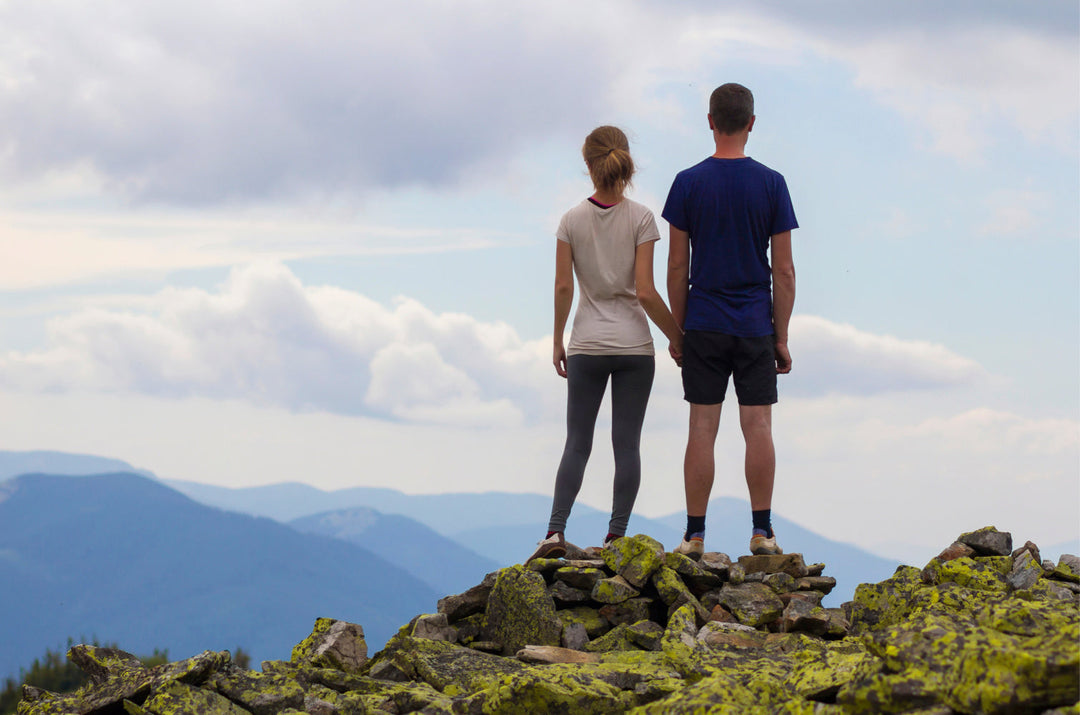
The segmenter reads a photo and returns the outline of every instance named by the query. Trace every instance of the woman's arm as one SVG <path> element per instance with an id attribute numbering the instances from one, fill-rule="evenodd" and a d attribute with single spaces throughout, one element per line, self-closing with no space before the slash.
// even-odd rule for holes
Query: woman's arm
<path id="1" fill-rule="evenodd" d="M 558 239 L 557 243 L 554 294 L 554 309 L 555 314 L 553 336 L 553 363 L 558 374 L 562 377 L 566 378 L 566 352 L 563 344 L 565 328 L 569 315 L 573 299 L 574 289 L 572 251 L 570 244 Z"/>
<path id="2" fill-rule="evenodd" d="M 637 298 L 648 316 L 660 329 L 670 341 L 670 350 L 673 356 L 681 355 L 682 331 L 655 287 L 653 275 L 654 241 L 647 241 L 637 245 L 635 259 L 635 285 Z"/>

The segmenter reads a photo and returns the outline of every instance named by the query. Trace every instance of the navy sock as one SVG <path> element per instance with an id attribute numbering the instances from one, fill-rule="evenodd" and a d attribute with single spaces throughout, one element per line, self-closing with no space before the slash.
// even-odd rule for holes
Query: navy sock
<path id="1" fill-rule="evenodd" d="M 684 540 L 689 540 L 693 534 L 701 536 L 705 533 L 705 515 L 697 516 L 692 516 L 688 514 L 687 517 L 687 525 L 686 532 L 684 535 Z"/>
<path id="2" fill-rule="evenodd" d="M 762 531 L 769 538 L 773 538 L 774 534 L 771 525 L 771 509 L 765 509 L 752 511 L 752 515 L 753 529 Z"/>

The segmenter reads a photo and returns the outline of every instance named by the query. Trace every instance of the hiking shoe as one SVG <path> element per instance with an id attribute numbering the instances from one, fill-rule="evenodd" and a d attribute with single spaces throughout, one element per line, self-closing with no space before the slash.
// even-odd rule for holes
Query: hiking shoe
<path id="1" fill-rule="evenodd" d="M 775 537 L 768 537 L 762 534 L 754 534 L 750 541 L 750 552 L 754 555 L 776 555 L 783 554 L 782 549 L 777 545 Z"/>
<path id="2" fill-rule="evenodd" d="M 673 553 L 681 554 L 695 560 L 700 560 L 704 552 L 703 537 L 693 536 L 689 540 L 683 539 L 680 544 L 673 549 Z"/>
<path id="3" fill-rule="evenodd" d="M 538 542 L 538 547 L 530 557 L 525 562 L 526 565 L 534 559 L 543 558 L 560 558 L 564 556 L 567 550 L 563 532 L 556 532 L 555 534 Z"/>

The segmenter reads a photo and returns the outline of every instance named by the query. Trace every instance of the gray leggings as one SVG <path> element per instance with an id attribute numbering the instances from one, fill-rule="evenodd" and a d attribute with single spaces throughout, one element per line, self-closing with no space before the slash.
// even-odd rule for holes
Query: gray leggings
<path id="1" fill-rule="evenodd" d="M 650 355 L 577 355 L 567 357 L 568 400 L 567 405 L 567 438 L 555 481 L 553 505 L 548 530 L 562 532 L 581 486 L 587 461 L 591 452 L 595 423 L 609 377 L 612 385 L 612 438 L 615 468 L 612 512 L 609 524 L 609 533 L 624 536 L 640 484 L 640 435 L 655 371 L 655 358 Z"/>

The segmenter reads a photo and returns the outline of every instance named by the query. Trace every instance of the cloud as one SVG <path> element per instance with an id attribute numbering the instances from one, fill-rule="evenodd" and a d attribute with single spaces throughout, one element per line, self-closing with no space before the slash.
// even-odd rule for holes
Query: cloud
<path id="1" fill-rule="evenodd" d="M 0 173 L 12 187 L 77 172 L 81 184 L 135 202 L 197 206 L 364 195 L 373 188 L 446 187 L 507 171 L 512 157 L 553 138 L 574 143 L 595 118 L 628 112 L 671 120 L 670 86 L 700 80 L 742 48 L 757 48 L 756 61 L 810 53 L 841 61 L 855 70 L 855 83 L 932 132 L 931 145 L 941 151 L 969 158 L 987 145 L 987 134 L 999 121 L 1020 128 L 1030 139 L 1074 146 L 1077 109 L 1075 8 L 1035 9 L 965 3 L 942 8 L 923 3 L 867 7 L 866 3 L 840 2 L 810 9 L 784 2 L 718 10 L 713 3 L 676 15 L 658 2 L 600 3 L 591 12 L 606 19 L 603 33 L 569 2 L 528 5 L 475 1 L 450 5 L 432 0 L 396 3 L 329 1 L 314 5 L 288 0 L 233 7 L 204 1 L 137 4 L 103 0 L 92 7 L 71 3 L 0 3 L 0 20 L 8 38 L 0 48 Z M 655 43 L 627 41 L 634 37 L 658 38 Z"/>
<path id="2" fill-rule="evenodd" d="M 353 291 L 330 286 L 306 286 L 281 264 L 259 263 L 236 269 L 218 291 L 168 288 L 151 297 L 132 298 L 124 308 L 119 297 L 55 318 L 48 324 L 49 343 L 41 349 L 0 355 L 0 384 L 14 390 L 56 392 L 87 390 L 178 398 L 199 396 L 262 405 L 418 422 L 489 425 L 561 419 L 565 389 L 550 367 L 550 338 L 524 339 L 506 323 L 480 321 L 466 314 L 436 313 L 413 299 L 400 298 L 389 308 Z M 984 377 L 984 371 L 974 362 L 937 345 L 870 334 L 817 317 L 800 315 L 793 321 L 791 333 L 797 368 L 783 389 L 793 395 L 870 395 L 895 391 L 949 389 Z M 675 370 L 662 371 L 657 383 L 670 395 L 656 399 L 658 413 L 677 420 L 678 391 Z"/>
<path id="3" fill-rule="evenodd" d="M 864 332 L 850 325 L 838 324 L 816 316 L 797 315 L 791 320 L 790 333 L 794 370 L 784 384 L 784 391 L 799 396 L 830 394 L 868 395 L 909 390 L 930 390 L 963 386 L 985 380 L 990 376 L 978 363 L 954 353 L 943 346 L 923 341 L 907 340 Z"/>
<path id="4" fill-rule="evenodd" d="M 11 39 L 0 48 L 0 120 L 6 128 L 0 151 L 9 178 L 34 178 L 73 166 L 89 167 L 109 192 L 137 200 L 185 204 L 203 204 L 419 185 L 449 186 L 484 162 L 571 127 L 579 134 L 578 118 L 604 105 L 604 88 L 618 69 L 616 43 L 548 8 L 475 2 L 450 6 L 439 2 L 384 3 L 332 1 L 315 5 L 287 0 L 233 8 L 205 1 L 146 5 L 107 0 L 92 9 L 78 5 L 0 5 L 0 20 Z"/>

